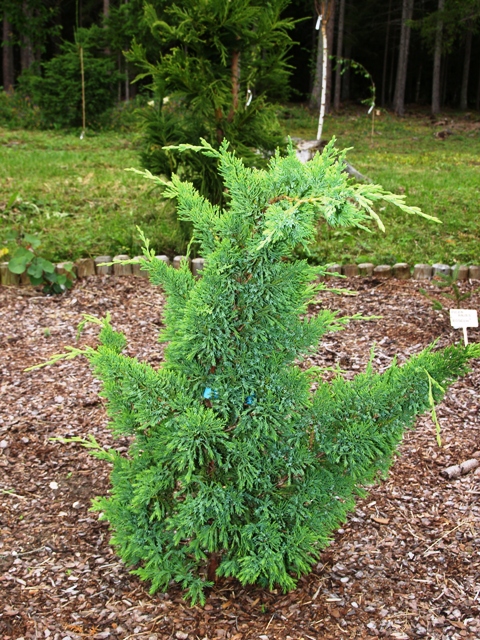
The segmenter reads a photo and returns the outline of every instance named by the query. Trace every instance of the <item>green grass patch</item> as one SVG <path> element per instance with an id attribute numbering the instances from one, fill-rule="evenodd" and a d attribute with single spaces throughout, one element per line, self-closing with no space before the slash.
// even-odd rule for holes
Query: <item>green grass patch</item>
<path id="1" fill-rule="evenodd" d="M 108 132 L 80 140 L 78 135 L 48 131 L 0 130 L 0 211 L 2 232 L 12 228 L 34 234 L 39 234 L 42 240 L 42 256 L 54 261 L 71 260 L 88 256 L 125 253 L 136 256 L 141 250 L 136 225 L 140 226 L 151 239 L 153 248 L 171 254 L 184 252 L 186 245 L 183 229 L 177 221 L 171 203 L 163 201 L 158 191 L 152 191 L 152 185 L 137 175 L 124 170 L 129 167 L 139 168 L 138 138 L 133 134 L 120 135 Z"/>
<path id="2" fill-rule="evenodd" d="M 151 183 L 124 169 L 139 166 L 139 135 L 131 132 L 106 132 L 80 140 L 77 134 L 34 130 L 9 130 L 0 128 L 0 236 L 11 227 L 42 236 L 42 256 L 54 261 L 74 260 L 80 257 L 124 253 L 136 255 L 141 251 L 136 225 L 143 229 L 156 251 L 173 255 L 186 250 L 185 229 L 177 222 L 171 203 L 163 201 L 159 191 L 151 191 Z M 327 115 L 324 128 L 324 139 L 336 135 L 338 148 L 350 147 L 349 160 L 362 173 L 394 192 L 406 194 L 408 204 L 417 205 L 426 213 L 438 217 L 443 224 L 436 224 L 395 211 L 388 206 L 379 212 L 385 223 L 385 234 L 372 226 L 372 232 L 319 228 L 318 239 L 311 253 L 312 260 L 323 262 L 359 262 L 370 260 L 376 263 L 411 262 L 480 263 L 478 240 L 480 236 L 480 119 L 452 113 L 438 124 L 421 114 L 400 120 L 384 112 L 375 118 L 375 133 L 371 136 L 371 121 L 363 107 L 340 115 Z M 317 116 L 300 107 L 281 109 L 280 116 L 287 134 L 308 139 L 316 138 Z M 445 139 L 435 136 L 444 131 Z"/>
<path id="3" fill-rule="evenodd" d="M 409 216 L 389 206 L 379 211 L 387 230 L 383 233 L 372 225 L 370 234 L 360 230 L 332 230 L 323 225 L 319 230 L 317 243 L 311 255 L 320 262 L 362 262 L 370 259 L 377 263 L 409 262 L 479 263 L 480 215 L 480 113 L 475 116 L 453 113 L 434 121 L 424 113 L 400 119 L 383 111 L 376 117 L 373 136 L 371 117 L 366 115 L 366 109 L 361 108 L 341 115 L 328 115 L 325 121 L 323 138 L 327 140 L 336 135 L 338 148 L 354 147 L 348 154 L 349 161 L 363 174 L 395 193 L 405 193 L 408 204 L 418 206 L 426 213 L 440 219 L 443 224 L 435 224 L 420 218 Z M 287 133 L 307 139 L 316 138 L 317 116 L 297 106 L 286 111 L 284 120 Z"/>

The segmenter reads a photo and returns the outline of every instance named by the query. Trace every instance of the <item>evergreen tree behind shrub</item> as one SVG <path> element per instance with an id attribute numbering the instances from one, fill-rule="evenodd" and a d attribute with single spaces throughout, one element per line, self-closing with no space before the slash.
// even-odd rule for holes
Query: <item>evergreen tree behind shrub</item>
<path id="1" fill-rule="evenodd" d="M 76 34 L 77 43 L 64 42 L 60 53 L 42 65 L 42 75 L 27 74 L 20 79 L 20 91 L 24 94 L 29 95 L 40 108 L 43 126 L 51 128 L 78 127 L 82 125 L 82 104 L 81 71 L 79 49 L 80 43 L 83 48 L 85 83 L 86 121 L 88 127 L 97 127 L 101 114 L 114 105 L 117 83 L 119 77 L 113 60 L 105 55 L 102 50 L 102 29 L 95 26 L 90 29 L 79 29 Z"/>
<path id="2" fill-rule="evenodd" d="M 320 381 L 317 391 L 310 392 L 312 372 L 301 370 L 295 360 L 315 350 L 324 333 L 341 329 L 349 321 L 326 309 L 310 320 L 304 313 L 323 285 L 315 282 L 322 269 L 292 258 L 293 247 L 310 243 L 319 217 L 333 226 L 359 226 L 376 215 L 371 206 L 380 199 L 394 203 L 407 213 L 420 214 L 418 209 L 405 206 L 404 199 L 371 184 L 351 184 L 343 170 L 343 154 L 337 155 L 331 143 L 308 164 L 299 163 L 292 148 L 287 157 L 274 156 L 267 170 L 248 169 L 223 143 L 219 151 L 204 142 L 200 152 L 216 159 L 230 200 L 224 210 L 210 204 L 190 185 L 174 176 L 164 195 L 178 200 L 178 216 L 191 222 L 206 263 L 202 278 L 195 281 L 185 260 L 179 271 L 156 259 L 147 246 L 142 264 L 154 284 L 162 286 L 167 299 L 163 340 L 168 341 L 164 365 L 157 369 L 121 354 L 127 343 L 123 335 L 114 331 L 108 318 L 101 321 L 100 346 L 55 357 L 86 355 L 101 381 L 114 434 L 133 437 L 128 456 L 101 448 L 92 437 L 86 443 L 97 456 L 113 463 L 111 494 L 96 500 L 95 506 L 111 524 L 114 546 L 133 572 L 151 583 L 151 591 L 166 590 L 172 579 L 183 586 L 192 602 L 205 601 L 204 589 L 218 576 L 234 576 L 243 584 L 257 583 L 267 588 L 293 589 L 300 575 L 307 574 L 364 489 L 388 469 L 406 428 L 413 427 L 415 417 L 441 398 L 448 383 L 466 372 L 467 359 L 480 356 L 479 345 L 428 348 L 400 367 L 395 363 L 383 374 L 376 373 L 371 365 L 351 382 L 338 377 L 331 384 Z"/>
<path id="3" fill-rule="evenodd" d="M 275 149 L 286 145 L 271 100 L 287 97 L 289 69 L 286 56 L 292 43 L 288 32 L 293 26 L 293 20 L 279 17 L 290 0 L 249 0 L 202 2 L 195 0 L 181 0 L 173 4 L 162 0 L 146 4 L 145 19 L 158 46 L 153 57 L 151 44 L 135 43 L 127 58 L 143 70 L 140 77 L 151 76 L 156 106 L 145 114 L 145 143 L 142 159 L 144 166 L 151 171 L 171 177 L 174 172 L 191 182 L 213 202 L 222 203 L 223 186 L 216 167 L 216 159 L 198 158 L 196 154 L 188 152 L 180 154 L 171 147 L 184 143 L 198 144 L 202 137 L 217 149 L 225 137 L 236 152 L 250 166 L 262 166 Z"/>

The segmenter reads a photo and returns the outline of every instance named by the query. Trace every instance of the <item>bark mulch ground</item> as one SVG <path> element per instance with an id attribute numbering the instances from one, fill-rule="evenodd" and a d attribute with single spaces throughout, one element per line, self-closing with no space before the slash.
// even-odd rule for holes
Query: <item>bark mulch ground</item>
<path id="1" fill-rule="evenodd" d="M 51 441 L 54 437 L 93 434 L 104 446 L 112 444 L 102 399 L 98 397 L 99 385 L 82 359 L 27 373 L 23 370 L 74 343 L 76 327 L 84 313 L 102 315 L 111 310 L 114 326 L 127 333 L 129 354 L 156 365 L 162 362 L 162 347 L 155 339 L 162 322 L 162 294 L 142 279 L 98 277 L 81 281 L 65 297 L 44 297 L 30 289 L 0 288 L 0 640 L 42 638 L 57 640 L 92 638 L 167 640 L 226 639 L 294 640 L 368 637 L 445 639 L 480 638 L 480 474 L 473 472 L 453 481 L 440 476 L 441 469 L 480 455 L 480 423 L 479 416 L 480 362 L 474 363 L 471 373 L 452 387 L 438 411 L 444 446 L 437 446 L 434 425 L 429 415 L 419 418 L 416 430 L 407 433 L 398 459 L 384 483 L 374 487 L 348 519 L 312 573 L 300 581 L 296 590 L 288 594 L 243 586 L 232 580 L 217 583 L 204 607 L 190 608 L 175 585 L 165 594 L 148 595 L 148 586 L 130 574 L 109 545 L 109 526 L 88 510 L 92 497 L 109 491 L 109 464 L 92 458 L 81 446 Z M 374 366 L 383 371 L 398 353 L 400 362 L 438 337 L 441 346 L 461 340 L 461 331 L 451 330 L 446 313 L 432 310 L 431 302 L 419 293 L 418 282 L 349 280 L 355 296 L 322 293 L 311 311 L 323 306 L 340 309 L 343 314 L 382 315 L 382 319 L 351 323 L 346 330 L 326 337 L 309 364 L 342 368 L 348 377 L 365 368 L 373 341 L 377 343 Z M 79 343 L 95 345 L 98 326 L 87 327 Z M 464 306 L 479 308 L 480 295 L 474 293 Z M 478 330 L 470 330 L 471 341 L 479 339 Z M 473 292 L 474 286 L 466 282 L 462 288 Z"/>

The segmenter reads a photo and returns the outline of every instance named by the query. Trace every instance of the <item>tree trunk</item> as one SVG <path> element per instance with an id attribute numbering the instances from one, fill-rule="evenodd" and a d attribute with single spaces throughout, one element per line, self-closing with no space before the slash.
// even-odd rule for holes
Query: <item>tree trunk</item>
<path id="1" fill-rule="evenodd" d="M 320 141 L 322 133 L 326 106 L 327 82 L 327 69 L 328 47 L 327 25 L 325 21 L 322 20 L 321 28 L 323 49 L 322 70 L 322 78 L 321 93 L 320 110 L 317 134 L 317 141 Z"/>
<path id="2" fill-rule="evenodd" d="M 20 54 L 21 62 L 21 69 L 22 73 L 30 68 L 34 60 L 33 49 L 30 38 L 23 36 L 21 38 L 21 50 Z"/>
<path id="3" fill-rule="evenodd" d="M 327 79 L 326 88 L 325 105 L 326 113 L 329 113 L 331 109 L 332 95 L 332 58 L 333 52 L 334 30 L 335 16 L 336 0 L 329 0 L 327 10 L 326 30 L 327 32 Z"/>
<path id="4" fill-rule="evenodd" d="M 103 27 L 106 28 L 106 22 L 109 16 L 110 12 L 110 0 L 103 0 Z M 106 55 L 110 55 L 111 51 L 109 46 L 107 45 L 104 50 L 104 51 Z"/>
<path id="5" fill-rule="evenodd" d="M 395 59 L 394 55 L 391 56 L 389 77 L 388 96 L 387 101 L 389 105 L 393 104 L 394 87 L 395 69 Z M 396 46 L 397 34 L 394 32 L 392 35 L 392 39 L 391 50 L 395 51 Z"/>
<path id="6" fill-rule="evenodd" d="M 447 95 L 448 81 L 447 83 L 448 77 L 449 56 L 448 51 L 445 56 L 442 74 L 442 96 L 441 100 L 442 104 L 445 104 Z"/>
<path id="7" fill-rule="evenodd" d="M 342 82 L 341 93 L 341 97 L 342 101 L 348 101 L 350 98 L 351 76 L 351 67 L 347 65 L 347 68 L 343 75 Z M 346 34 L 347 35 L 345 47 L 345 57 L 347 60 L 351 58 L 351 54 L 352 46 L 350 37 L 351 31 L 349 27 L 347 27 Z"/>
<path id="8" fill-rule="evenodd" d="M 477 87 L 476 100 L 475 107 L 477 111 L 480 110 L 480 73 L 479 71 L 479 75 Z"/>
<path id="9" fill-rule="evenodd" d="M 21 34 L 21 48 L 20 52 L 21 70 L 22 73 L 30 68 L 34 60 L 33 49 L 31 39 L 27 35 Z M 28 23 L 31 19 L 31 12 L 28 6 L 28 3 L 24 1 L 22 4 L 22 12 Z"/>
<path id="10" fill-rule="evenodd" d="M 384 54 L 383 66 L 382 77 L 381 105 L 383 108 L 385 105 L 386 81 L 387 74 L 388 54 L 390 34 L 391 14 L 391 6 L 392 0 L 389 0 L 388 12 L 386 32 Z"/>
<path id="11" fill-rule="evenodd" d="M 126 62 L 125 65 L 125 102 L 129 102 L 131 98 L 130 91 L 131 87 L 130 86 L 130 78 L 129 73 L 128 62 Z"/>
<path id="12" fill-rule="evenodd" d="M 460 99 L 460 110 L 467 110 L 468 106 L 468 92 L 469 76 L 471 55 L 472 41 L 472 37 L 473 31 L 470 23 L 467 33 L 466 33 L 465 50 L 462 80 Z"/>
<path id="13" fill-rule="evenodd" d="M 331 71 L 331 60 L 328 58 L 332 48 L 333 24 L 335 4 L 335 0 L 324 0 L 321 2 L 315 2 L 315 6 L 317 14 L 317 24 L 319 31 L 314 83 L 309 104 L 310 108 L 321 108 L 323 91 L 324 95 L 325 108 L 327 112 L 330 105 Z"/>
<path id="14" fill-rule="evenodd" d="M 403 116 L 405 111 L 405 93 L 407 73 L 410 35 L 411 29 L 408 21 L 412 20 L 414 0 L 403 0 L 402 11 L 401 32 L 398 63 L 394 99 L 394 107 L 396 115 Z"/>
<path id="15" fill-rule="evenodd" d="M 345 0 L 340 0 L 337 45 L 336 53 L 337 63 L 335 79 L 334 110 L 338 111 L 340 107 L 341 89 L 341 65 L 339 61 L 342 57 L 343 49 L 344 21 L 345 13 Z"/>
<path id="16" fill-rule="evenodd" d="M 318 33 L 317 44 L 317 49 L 315 71 L 313 86 L 309 104 L 311 109 L 315 109 L 319 108 L 321 99 L 322 72 L 323 64 L 323 51 L 322 30 L 320 29 Z"/>
<path id="17" fill-rule="evenodd" d="M 3 22 L 2 48 L 3 54 L 3 89 L 8 93 L 13 92 L 14 80 L 13 47 L 11 43 L 12 31 L 11 24 L 4 15 Z"/>
<path id="18" fill-rule="evenodd" d="M 434 53 L 433 77 L 432 90 L 432 115 L 437 115 L 440 111 L 440 77 L 442 48 L 443 22 L 440 15 L 437 22 Z M 442 12 L 444 8 L 445 0 L 438 0 L 438 13 Z"/>
<path id="19" fill-rule="evenodd" d="M 120 103 L 122 98 L 122 81 L 119 79 L 117 82 L 117 102 Z M 118 73 L 120 76 L 122 69 L 122 55 L 119 51 L 117 54 L 117 65 Z M 126 79 L 125 82 L 126 84 Z"/>
<path id="20" fill-rule="evenodd" d="M 232 57 L 231 68 L 231 80 L 232 86 L 231 90 L 232 96 L 232 106 L 229 113 L 228 118 L 230 122 L 233 120 L 235 114 L 238 109 L 239 96 L 240 86 L 240 51 L 233 51 Z"/>
<path id="21" fill-rule="evenodd" d="M 217 577 L 216 572 L 220 563 L 221 558 L 221 554 L 213 552 L 210 556 L 207 568 L 207 579 L 209 582 L 216 583 L 217 581 Z"/>
<path id="22" fill-rule="evenodd" d="M 416 86 L 415 95 L 415 99 L 414 101 L 417 105 L 420 101 L 421 90 L 422 82 L 422 78 L 423 64 L 420 64 L 418 71 Z"/>

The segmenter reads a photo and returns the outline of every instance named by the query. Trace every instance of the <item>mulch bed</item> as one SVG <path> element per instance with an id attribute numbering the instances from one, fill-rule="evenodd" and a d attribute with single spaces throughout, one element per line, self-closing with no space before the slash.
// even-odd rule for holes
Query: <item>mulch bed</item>
<path id="1" fill-rule="evenodd" d="M 92 497 L 109 491 L 109 464 L 93 458 L 78 444 L 61 444 L 52 437 L 93 434 L 105 446 L 113 445 L 102 400 L 98 396 L 99 385 L 82 358 L 25 374 L 24 369 L 75 343 L 76 328 L 84 313 L 103 315 L 110 310 L 115 327 L 125 332 L 129 341 L 128 353 L 157 366 L 162 362 L 162 345 L 156 342 L 163 302 L 161 291 L 139 278 L 96 277 L 82 280 L 66 296 L 46 297 L 30 289 L 0 288 L 0 639 L 49 638 L 53 640 L 117 638 L 175 639 L 285 640 L 377 637 L 447 639 L 480 638 L 480 474 L 473 472 L 451 482 L 440 475 L 442 469 L 480 454 L 480 422 L 479 417 L 480 361 L 474 363 L 471 373 L 452 387 L 438 411 L 444 446 L 437 446 L 434 425 L 428 414 L 418 419 L 416 430 L 407 433 L 398 459 L 385 482 L 371 489 L 322 555 L 321 563 L 288 594 L 242 586 L 234 580 L 219 580 L 204 607 L 190 608 L 175 585 L 165 594 L 148 595 L 148 586 L 130 574 L 109 545 L 109 526 L 88 510 Z M 327 336 L 307 365 L 340 366 L 348 377 L 365 368 L 372 343 L 377 342 L 374 366 L 383 371 L 398 353 L 400 362 L 438 337 L 441 346 L 463 339 L 461 332 L 451 329 L 446 313 L 434 311 L 415 281 L 351 280 L 345 284 L 358 293 L 352 296 L 322 293 L 310 312 L 322 307 L 338 308 L 344 314 L 382 315 L 382 319 L 350 323 L 345 331 Z M 88 325 L 78 343 L 95 345 L 98 327 Z M 480 296 L 474 292 L 465 306 L 478 309 Z M 469 330 L 471 340 L 479 340 L 478 330 Z M 461 289 L 473 291 L 475 287 L 466 282 Z M 127 441 L 116 441 L 116 446 L 127 447 Z"/>

